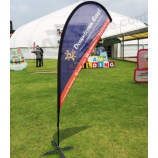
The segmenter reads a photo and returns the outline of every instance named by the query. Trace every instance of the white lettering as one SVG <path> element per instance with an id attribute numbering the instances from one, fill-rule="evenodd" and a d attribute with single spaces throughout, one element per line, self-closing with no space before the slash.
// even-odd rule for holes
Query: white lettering
<path id="1" fill-rule="evenodd" d="M 98 57 L 98 61 L 102 61 L 103 59 L 103 57 Z"/>
<path id="2" fill-rule="evenodd" d="M 76 44 L 73 46 L 77 49 L 78 49 L 78 45 Z"/>
<path id="3" fill-rule="evenodd" d="M 93 66 L 94 67 L 96 68 L 97 66 L 98 65 L 94 63 Z"/>
<path id="4" fill-rule="evenodd" d="M 97 8 L 98 10 L 95 15 L 96 16 L 92 16 L 92 21 L 95 22 L 98 17 L 99 16 L 101 11 L 100 12 L 99 8 Z"/>
<path id="5" fill-rule="evenodd" d="M 82 32 L 84 33 L 83 34 L 79 41 L 73 46 L 75 47 L 73 48 L 78 49 L 79 45 L 83 42 L 85 37 L 88 33 L 91 28 L 92 28 L 93 25 L 92 21 L 88 26 L 86 30 Z"/>

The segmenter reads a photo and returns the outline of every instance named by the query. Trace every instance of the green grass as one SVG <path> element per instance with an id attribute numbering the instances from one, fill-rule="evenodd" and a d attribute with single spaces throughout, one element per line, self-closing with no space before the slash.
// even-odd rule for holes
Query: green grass
<path id="1" fill-rule="evenodd" d="M 115 68 L 95 69 L 82 69 L 79 75 L 66 98 L 61 109 L 60 118 L 60 147 L 74 146 L 74 149 L 63 151 L 65 157 L 70 158 L 148 158 L 148 84 L 138 83 L 134 82 L 134 71 L 137 67 L 137 64 L 132 62 L 113 60 L 115 63 Z M 55 149 L 51 144 L 51 140 L 57 141 L 57 107 L 57 72 L 57 60 L 44 60 L 44 67 L 36 68 L 33 60 L 27 60 L 28 64 L 28 67 L 22 71 L 10 71 L 10 152 L 11 158 L 38 158 L 42 154 Z M 56 154 L 47 155 L 48 158 L 60 158 L 57 152 Z M 48 72 L 51 71 L 55 73 L 37 73 L 44 70 Z"/>

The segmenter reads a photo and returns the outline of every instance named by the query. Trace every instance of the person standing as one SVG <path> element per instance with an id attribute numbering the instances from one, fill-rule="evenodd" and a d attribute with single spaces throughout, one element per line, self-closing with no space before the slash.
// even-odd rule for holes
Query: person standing
<path id="1" fill-rule="evenodd" d="M 57 29 L 57 36 L 60 37 L 60 29 Z"/>
<path id="2" fill-rule="evenodd" d="M 39 46 L 39 51 L 40 49 L 42 53 L 41 58 L 41 66 L 43 66 L 43 54 L 44 52 L 42 48 L 40 47 Z"/>
<path id="3" fill-rule="evenodd" d="M 36 51 L 32 51 L 31 53 L 35 53 L 36 55 L 36 67 L 38 67 L 38 61 L 39 63 L 39 67 L 41 67 L 41 60 L 42 52 L 43 51 L 39 50 L 39 46 L 37 44 L 36 48 L 37 50 Z"/>

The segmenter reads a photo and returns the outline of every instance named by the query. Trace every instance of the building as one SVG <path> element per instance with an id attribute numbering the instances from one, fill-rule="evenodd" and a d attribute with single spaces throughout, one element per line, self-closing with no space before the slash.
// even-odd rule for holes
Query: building
<path id="1" fill-rule="evenodd" d="M 138 50 L 143 49 L 148 49 L 148 26 L 146 26 L 144 27 L 135 29 L 124 32 L 122 32 L 115 34 L 107 36 L 102 38 L 102 40 L 98 45 L 98 46 L 100 45 L 104 46 L 107 52 L 108 52 L 108 56 L 114 58 L 120 58 L 122 59 L 132 57 L 137 57 L 137 54 Z"/>

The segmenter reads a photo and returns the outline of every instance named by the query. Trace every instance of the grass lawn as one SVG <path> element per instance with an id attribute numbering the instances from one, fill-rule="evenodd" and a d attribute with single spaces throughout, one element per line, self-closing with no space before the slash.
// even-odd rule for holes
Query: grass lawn
<path id="1" fill-rule="evenodd" d="M 138 83 L 134 82 L 134 71 L 137 67 L 136 63 L 125 61 L 113 60 L 115 63 L 115 68 L 82 69 L 79 75 L 66 98 L 61 109 L 60 116 L 60 147 L 73 146 L 73 149 L 63 151 L 65 157 L 70 158 L 148 158 L 148 84 Z M 44 60 L 44 67 L 36 68 L 34 60 L 26 60 L 28 64 L 28 67 L 22 71 L 10 71 L 10 152 L 11 158 L 36 158 L 41 157 L 40 155 L 55 149 L 51 144 L 51 140 L 57 141 L 57 60 Z M 60 158 L 59 153 L 48 155 L 44 157 L 48 158 Z"/>

